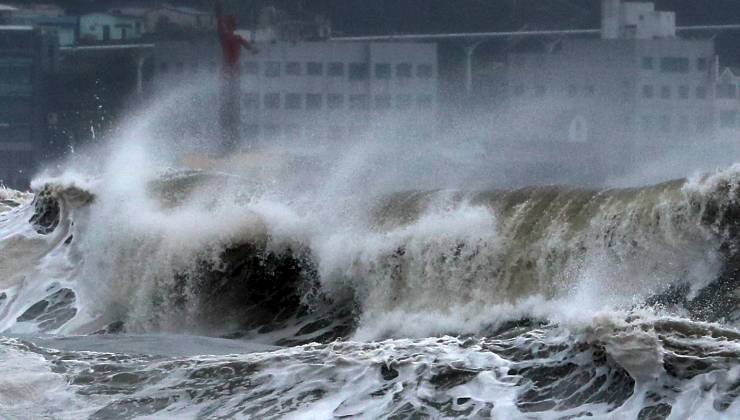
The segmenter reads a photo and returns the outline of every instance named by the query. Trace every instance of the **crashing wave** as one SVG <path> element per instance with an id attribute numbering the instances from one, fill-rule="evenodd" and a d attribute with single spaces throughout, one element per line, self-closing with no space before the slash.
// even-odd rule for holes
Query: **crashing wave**
<path id="1" fill-rule="evenodd" d="M 704 413 L 708 416 L 734 418 L 740 415 L 738 349 L 738 242 L 740 169 L 733 168 L 719 173 L 642 188 L 595 190 L 549 187 L 484 192 L 422 191 L 396 193 L 363 201 L 360 207 L 332 201 L 285 199 L 236 176 L 193 171 L 167 173 L 141 188 L 61 181 L 38 184 L 34 196 L 1 190 L 7 207 L 0 211 L 0 332 L 0 404 L 11 416 L 121 418 L 163 414 L 190 417 L 249 416 L 258 418 L 355 416 L 399 418 L 432 417 L 572 418 L 582 416 L 664 419 Z M 212 353 L 246 352 L 217 339 L 196 345 L 187 335 L 167 336 L 150 333 L 193 334 L 246 340 L 256 353 L 237 356 L 194 356 L 186 350 L 207 347 Z M 13 400 L 14 391 L 33 387 L 44 391 Z M 117 353 L 96 353 L 113 345 Z"/>
<path id="2" fill-rule="evenodd" d="M 643 305 L 659 306 L 703 320 L 737 320 L 738 225 L 740 218 L 735 169 L 710 176 L 635 189 L 588 190 L 551 187 L 472 193 L 442 191 L 399 193 L 377 199 L 353 224 L 314 219 L 310 213 L 254 195 L 248 182 L 231 176 L 192 171 L 168 174 L 147 185 L 145 197 L 101 196 L 73 185 L 46 184 L 31 201 L 16 207 L 4 215 L 2 245 L 6 269 L 1 286 L 0 329 L 12 332 L 93 332 L 113 325 L 131 332 L 182 331 L 247 337 L 282 330 L 278 342 L 328 341 L 353 333 L 369 338 L 444 333 L 475 333 L 513 318 L 571 319 L 574 315 L 561 312 L 568 302 L 578 301 L 587 317 L 605 308 L 626 310 Z M 438 316 L 437 323 L 398 324 L 398 318 L 416 319 L 431 312 Z"/>

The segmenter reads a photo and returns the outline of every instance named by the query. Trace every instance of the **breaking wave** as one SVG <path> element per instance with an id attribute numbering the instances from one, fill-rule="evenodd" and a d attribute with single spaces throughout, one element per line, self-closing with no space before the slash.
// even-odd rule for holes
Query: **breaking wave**
<path id="1" fill-rule="evenodd" d="M 40 404 L 69 413 L 69 417 L 127 418 L 158 413 L 199 417 L 248 416 L 258 418 L 356 416 L 370 418 L 455 417 L 550 418 L 619 415 L 630 418 L 677 418 L 700 412 L 731 418 L 740 413 L 738 257 L 740 166 L 716 173 L 642 188 L 593 190 L 553 187 L 477 192 L 413 191 L 342 201 L 281 195 L 236 176 L 198 171 L 169 171 L 135 185 L 114 185 L 72 177 L 36 181 L 33 196 L 0 189 L 0 323 L 3 378 L 0 405 L 17 417 Z M 142 356 L 132 353 L 88 353 L 112 334 L 133 340 L 161 333 L 218 337 L 272 346 L 239 356 Z M 18 381 L 46 383 L 44 392 L 21 399 Z M 24 364 L 36 373 L 14 378 L 15 364 Z M 64 350 L 64 337 L 87 335 L 82 341 Z M 39 334 L 59 335 L 39 343 Z"/>

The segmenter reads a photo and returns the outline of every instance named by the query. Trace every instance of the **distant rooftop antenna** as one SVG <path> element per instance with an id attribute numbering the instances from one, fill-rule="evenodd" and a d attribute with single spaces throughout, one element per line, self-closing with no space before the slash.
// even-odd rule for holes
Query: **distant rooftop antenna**
<path id="1" fill-rule="evenodd" d="M 602 8 L 601 12 L 602 16 L 601 33 L 602 39 L 618 39 L 620 36 L 621 6 L 622 0 L 602 0 Z"/>

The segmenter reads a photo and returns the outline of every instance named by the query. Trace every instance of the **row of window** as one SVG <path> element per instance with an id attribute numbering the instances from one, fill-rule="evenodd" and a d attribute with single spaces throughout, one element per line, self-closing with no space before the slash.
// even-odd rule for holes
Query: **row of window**
<path id="1" fill-rule="evenodd" d="M 419 95 L 415 97 L 407 94 L 395 96 L 395 100 L 391 95 L 377 95 L 373 97 L 367 94 L 344 95 L 340 94 L 305 94 L 292 93 L 282 94 L 275 92 L 271 92 L 263 94 L 260 102 L 260 94 L 255 92 L 248 92 L 243 95 L 243 104 L 245 109 L 252 110 L 262 108 L 272 110 L 279 109 L 298 110 L 302 109 L 311 110 L 319 110 L 323 109 L 338 110 L 347 108 L 351 110 L 368 110 L 372 107 L 377 110 L 387 110 L 393 108 L 401 110 L 411 109 L 414 105 L 419 109 L 431 109 L 435 100 L 432 95 Z"/>
<path id="2" fill-rule="evenodd" d="M 274 140 L 282 137 L 288 140 L 295 140 L 303 137 L 316 138 L 325 138 L 333 141 L 346 139 L 350 131 L 363 131 L 359 127 L 352 129 L 340 126 L 330 126 L 322 130 L 315 128 L 302 127 L 298 125 L 292 124 L 276 125 L 278 124 L 265 124 L 261 125 L 255 124 L 248 124 L 243 127 L 242 133 L 245 139 L 255 139 L 261 136 L 267 139 Z"/>
<path id="3" fill-rule="evenodd" d="M 664 85 L 660 87 L 659 95 L 660 99 L 664 99 L 668 100 L 673 99 L 675 94 L 675 98 L 686 100 L 690 99 L 691 93 L 691 88 L 687 85 L 678 86 L 674 91 L 674 88 L 668 85 Z M 656 88 L 652 85 L 642 85 L 642 97 L 646 99 L 652 99 L 656 97 Z M 694 89 L 694 98 L 703 100 L 708 98 L 708 90 L 706 86 L 696 86 Z"/>
<path id="4" fill-rule="evenodd" d="M 263 75 L 270 78 L 276 78 L 282 75 L 291 76 L 300 76 L 304 75 L 313 76 L 347 77 L 351 80 L 368 80 L 370 76 L 370 65 L 366 63 L 354 63 L 332 62 L 328 63 L 316 62 L 307 62 L 309 63 L 270 61 L 261 62 L 255 61 L 245 61 L 242 66 L 242 72 L 247 75 Z M 431 79 L 434 75 L 434 67 L 430 64 L 417 64 L 414 73 L 414 66 L 409 63 L 400 63 L 393 65 L 389 63 L 378 63 L 373 66 L 373 75 L 376 80 L 389 80 L 393 78 L 402 79 L 412 78 L 415 74 L 418 79 Z M 175 62 L 172 69 L 176 73 L 183 73 L 186 65 L 182 62 Z M 170 63 L 162 61 L 159 65 L 159 73 L 168 73 L 170 69 Z M 199 71 L 200 63 L 194 62 L 190 66 L 190 71 L 195 73 Z M 209 62 L 209 69 L 216 70 L 216 62 Z"/>
<path id="5" fill-rule="evenodd" d="M 660 115 L 658 116 L 646 115 L 641 118 L 641 125 L 640 129 L 644 132 L 649 133 L 658 132 L 669 133 L 673 132 L 681 134 L 691 133 L 692 129 L 692 120 L 687 116 L 676 116 L 675 119 L 668 115 Z M 696 132 L 708 132 L 712 127 L 713 120 L 711 115 L 706 115 L 700 115 L 695 118 L 693 122 L 693 126 Z"/>
<path id="6" fill-rule="evenodd" d="M 569 85 L 566 89 L 567 96 L 574 97 L 581 95 L 588 96 L 594 96 L 596 93 L 596 87 L 592 85 L 579 86 L 575 85 Z M 542 97 L 546 95 L 549 89 L 543 85 L 538 85 L 531 88 L 534 95 L 538 97 Z M 522 96 L 526 94 L 528 89 L 522 84 L 518 84 L 513 87 L 512 92 L 513 96 Z"/>
<path id="7" fill-rule="evenodd" d="M 370 65 L 366 63 L 354 63 L 332 62 L 328 63 L 316 62 L 292 62 L 266 61 L 262 63 L 255 61 L 246 61 L 243 66 L 243 73 L 250 75 L 260 75 L 260 65 L 265 66 L 262 74 L 266 77 L 279 77 L 283 74 L 287 76 L 298 76 L 302 75 L 340 77 L 348 76 L 350 80 L 366 80 L 370 78 Z M 373 67 L 373 76 L 380 80 L 389 80 L 394 76 L 399 79 L 410 78 L 414 76 L 414 66 L 409 63 L 399 63 L 395 65 L 388 63 L 376 63 Z M 432 64 L 417 64 L 415 73 L 416 77 L 423 79 L 429 79 L 433 77 L 434 71 Z"/>
<path id="8" fill-rule="evenodd" d="M 641 68 L 648 71 L 658 69 L 662 72 L 667 73 L 689 73 L 692 69 L 692 60 L 687 57 L 662 57 L 642 56 L 640 62 Z M 708 71 L 710 63 L 710 59 L 705 57 L 699 57 L 693 63 L 693 68 L 697 71 L 703 72 Z M 526 64 L 527 58 L 523 55 L 512 55 L 511 63 L 513 67 L 522 67 Z M 543 67 L 546 63 L 546 54 L 535 55 L 535 61 L 532 63 L 534 67 Z"/>
<path id="9" fill-rule="evenodd" d="M 691 71 L 691 60 L 686 57 L 661 57 L 658 64 L 661 72 L 670 73 L 687 73 Z M 654 70 L 656 67 L 656 57 L 646 56 L 641 59 L 641 66 L 643 70 Z M 709 58 L 701 57 L 696 59 L 694 68 L 698 71 L 707 71 L 709 67 Z"/>
<path id="10" fill-rule="evenodd" d="M 682 85 L 675 88 L 671 86 L 667 85 L 660 86 L 659 92 L 656 92 L 655 86 L 651 85 L 642 85 L 642 97 L 646 99 L 654 99 L 658 93 L 661 99 L 671 99 L 675 98 L 687 100 L 691 98 L 691 88 L 687 85 Z M 579 86 L 575 85 L 570 85 L 566 87 L 565 91 L 569 97 L 575 97 L 580 95 L 587 96 L 594 96 L 596 93 L 596 87 L 592 85 Z M 693 94 L 696 99 L 707 99 L 708 95 L 708 90 L 706 86 L 695 86 Z M 535 96 L 542 97 L 546 95 L 548 90 L 544 85 L 538 85 L 531 88 Z M 515 85 L 512 90 L 513 96 L 522 96 L 527 92 L 527 88 L 523 84 Z M 623 86 L 625 94 L 629 94 L 632 84 L 627 81 Z M 736 94 L 732 89 L 722 93 L 729 98 L 734 98 Z M 718 97 L 720 97 L 719 90 L 718 91 Z M 729 85 L 733 88 L 735 85 Z"/>

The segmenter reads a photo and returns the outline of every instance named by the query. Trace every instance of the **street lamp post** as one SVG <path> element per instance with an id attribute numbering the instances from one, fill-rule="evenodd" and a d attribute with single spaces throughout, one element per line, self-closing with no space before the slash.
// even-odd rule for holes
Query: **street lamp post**
<path id="1" fill-rule="evenodd" d="M 465 59 L 465 91 L 468 96 L 472 95 L 473 83 L 473 60 L 476 49 L 483 43 L 487 41 L 486 39 L 482 39 L 469 44 L 464 47 Z"/>

